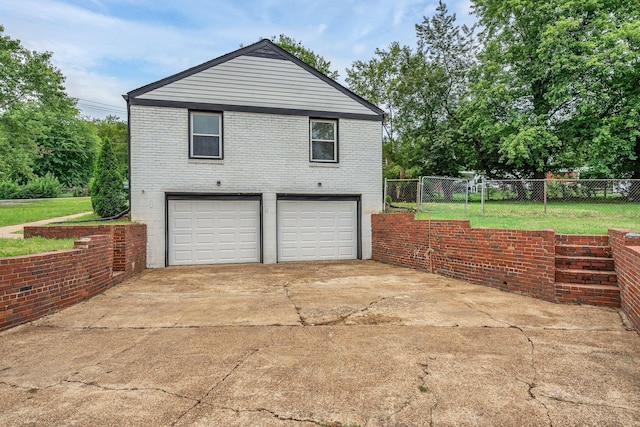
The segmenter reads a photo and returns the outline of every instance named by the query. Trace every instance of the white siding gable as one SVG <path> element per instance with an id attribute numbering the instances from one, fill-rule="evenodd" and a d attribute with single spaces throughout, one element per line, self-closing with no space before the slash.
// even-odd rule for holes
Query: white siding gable
<path id="1" fill-rule="evenodd" d="M 271 108 L 351 113 L 370 115 L 375 118 L 376 113 L 362 104 L 296 64 L 288 60 L 242 55 L 137 96 L 140 99 L 232 105 Z"/>

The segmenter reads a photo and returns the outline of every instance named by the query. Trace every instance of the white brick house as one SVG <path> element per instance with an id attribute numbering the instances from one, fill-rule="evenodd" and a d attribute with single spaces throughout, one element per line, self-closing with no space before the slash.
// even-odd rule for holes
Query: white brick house
<path id="1" fill-rule="evenodd" d="M 147 261 L 150 268 L 170 265 L 255 262 L 273 263 L 287 261 L 371 258 L 371 214 L 382 210 L 382 111 L 267 40 L 262 41 L 128 93 L 125 97 L 128 105 L 130 137 L 130 191 L 132 220 L 147 224 L 148 238 Z"/>

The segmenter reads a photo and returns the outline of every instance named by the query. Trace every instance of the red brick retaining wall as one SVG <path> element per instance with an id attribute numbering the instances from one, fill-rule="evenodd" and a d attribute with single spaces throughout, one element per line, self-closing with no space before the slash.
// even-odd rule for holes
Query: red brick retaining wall
<path id="1" fill-rule="evenodd" d="M 38 318 L 91 297 L 143 270 L 146 265 L 146 226 L 142 224 L 123 224 L 121 225 L 31 227 L 25 227 L 25 236 L 63 237 L 68 238 L 81 237 L 74 245 L 74 249 L 70 250 L 15 257 L 0 258 L 0 331 Z"/>
<path id="2" fill-rule="evenodd" d="M 93 235 L 104 234 L 108 234 L 112 236 L 114 241 L 113 248 L 113 271 L 120 272 L 140 271 L 146 267 L 146 225 L 142 224 L 83 224 L 81 225 L 37 226 L 30 226 L 24 227 L 24 238 L 28 238 L 38 236 L 48 238 L 78 238 Z"/>
<path id="3" fill-rule="evenodd" d="M 469 221 L 445 220 L 415 220 L 413 214 L 377 214 L 372 216 L 373 250 L 372 258 L 379 261 L 428 271 L 449 277 L 522 294 L 549 301 L 554 301 L 555 267 L 555 234 L 552 230 L 532 231 L 471 228 Z"/>
<path id="4" fill-rule="evenodd" d="M 640 331 L 640 233 L 632 233 L 627 230 L 609 230 L 609 236 L 613 252 L 615 263 L 615 268 L 618 278 L 618 284 L 620 288 L 621 298 L 621 307 L 634 326 L 637 331 Z"/>

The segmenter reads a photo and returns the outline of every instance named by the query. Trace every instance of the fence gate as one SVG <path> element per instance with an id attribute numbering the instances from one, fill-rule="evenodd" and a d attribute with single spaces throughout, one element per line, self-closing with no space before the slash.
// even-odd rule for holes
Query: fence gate
<path id="1" fill-rule="evenodd" d="M 385 204 L 395 205 L 401 207 L 416 209 L 420 202 L 420 179 L 385 179 L 384 193 Z"/>

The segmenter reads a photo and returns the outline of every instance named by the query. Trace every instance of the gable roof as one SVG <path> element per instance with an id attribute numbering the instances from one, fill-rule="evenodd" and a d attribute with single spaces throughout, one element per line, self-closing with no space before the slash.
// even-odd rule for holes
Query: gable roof
<path id="1" fill-rule="evenodd" d="M 282 114 L 303 114 L 312 116 L 356 118 L 370 120 L 382 120 L 385 116 L 383 111 L 267 39 L 258 42 L 155 82 L 131 91 L 124 96 L 128 103 L 134 105 L 156 105 L 217 110 L 248 111 Z"/>

